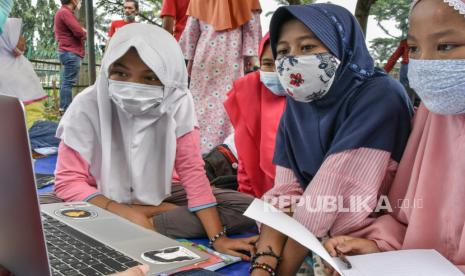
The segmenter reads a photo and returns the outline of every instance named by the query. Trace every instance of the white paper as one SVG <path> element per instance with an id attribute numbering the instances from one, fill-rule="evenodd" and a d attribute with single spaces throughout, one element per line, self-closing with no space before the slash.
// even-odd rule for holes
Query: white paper
<path id="1" fill-rule="evenodd" d="M 275 208 L 269 204 L 259 199 L 255 199 L 244 214 L 246 216 L 270 227 L 282 233 L 298 242 L 318 255 L 323 259 L 342 275 L 342 272 L 334 259 L 329 254 L 315 235 L 306 228 L 291 217 Z"/>
<path id="2" fill-rule="evenodd" d="M 374 275 L 379 276 L 389 276 L 393 275 L 398 276 L 463 276 L 460 270 L 435 250 L 427 249 L 416 249 L 414 250 L 402 250 L 371 254 L 352 256 L 347 257 L 353 267 L 353 271 L 343 270 L 344 276 L 370 276 Z"/>
<path id="3" fill-rule="evenodd" d="M 435 250 L 420 249 L 414 250 L 403 250 L 346 257 L 352 265 L 352 269 L 347 269 L 344 263 L 337 258 L 331 257 L 319 240 L 308 230 L 293 218 L 275 208 L 269 204 L 259 199 L 255 199 L 244 214 L 246 216 L 270 227 L 282 233 L 298 242 L 318 255 L 343 276 L 419 276 L 464 276 L 455 266 Z"/>

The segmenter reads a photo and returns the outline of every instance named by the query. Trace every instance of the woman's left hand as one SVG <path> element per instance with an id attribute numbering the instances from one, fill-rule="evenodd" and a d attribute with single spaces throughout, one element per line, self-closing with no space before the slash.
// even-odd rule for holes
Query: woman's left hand
<path id="1" fill-rule="evenodd" d="M 250 255 L 255 254 L 255 243 L 258 239 L 258 236 L 254 236 L 247 238 L 240 238 L 232 239 L 227 237 L 223 237 L 216 240 L 213 245 L 214 249 L 222 253 L 234 256 L 241 257 L 243 260 L 248 261 L 250 260 L 250 257 L 240 251 L 245 251 L 250 253 Z"/>

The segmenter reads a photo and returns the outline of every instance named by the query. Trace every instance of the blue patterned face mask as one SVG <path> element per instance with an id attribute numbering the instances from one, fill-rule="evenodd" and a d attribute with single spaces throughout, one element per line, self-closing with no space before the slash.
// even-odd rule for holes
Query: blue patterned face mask
<path id="1" fill-rule="evenodd" d="M 282 85 L 281 85 L 280 81 L 276 72 L 270 72 L 260 71 L 260 79 L 263 84 L 274 94 L 278 96 L 286 96 L 286 92 Z"/>
<path id="2" fill-rule="evenodd" d="M 411 59 L 409 63 L 409 69 L 408 76 L 410 85 L 419 96 L 429 111 L 443 115 L 465 114 L 465 60 L 417 60 Z"/>

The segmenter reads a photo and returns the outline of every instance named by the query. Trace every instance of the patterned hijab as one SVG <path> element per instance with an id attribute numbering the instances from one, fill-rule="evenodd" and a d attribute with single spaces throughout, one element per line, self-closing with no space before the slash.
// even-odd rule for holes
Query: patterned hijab
<path id="1" fill-rule="evenodd" d="M 273 15 L 270 26 L 271 45 L 274 56 L 276 57 L 276 47 L 282 25 L 292 19 L 297 19 L 313 32 L 317 37 L 341 63 L 337 71 L 333 85 L 325 97 L 310 103 L 300 103 L 287 96 L 286 109 L 281 120 L 276 140 L 276 149 L 274 159 L 275 164 L 292 169 L 303 188 L 309 184 L 326 158 L 330 155 L 362 147 L 388 151 L 396 161 L 400 161 L 410 130 L 410 105 L 406 94 L 402 86 L 384 73 L 374 68 L 374 63 L 366 46 L 364 36 L 355 17 L 347 10 L 334 4 L 313 4 L 298 6 L 287 6 L 279 8 Z"/>

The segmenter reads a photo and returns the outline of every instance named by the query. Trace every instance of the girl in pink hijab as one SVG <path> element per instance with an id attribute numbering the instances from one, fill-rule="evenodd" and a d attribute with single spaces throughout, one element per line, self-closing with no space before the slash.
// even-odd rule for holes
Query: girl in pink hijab
<path id="1" fill-rule="evenodd" d="M 422 0 L 413 2 L 408 39 L 411 60 L 410 64 L 409 81 L 423 102 L 415 118 L 414 127 L 389 195 L 389 201 L 393 211 L 376 219 L 371 225 L 348 236 L 333 237 L 324 244 L 332 256 L 336 256 L 336 249 L 348 254 L 362 254 L 401 249 L 435 249 L 458 267 L 461 271 L 465 272 L 465 94 L 465 0 Z"/>

